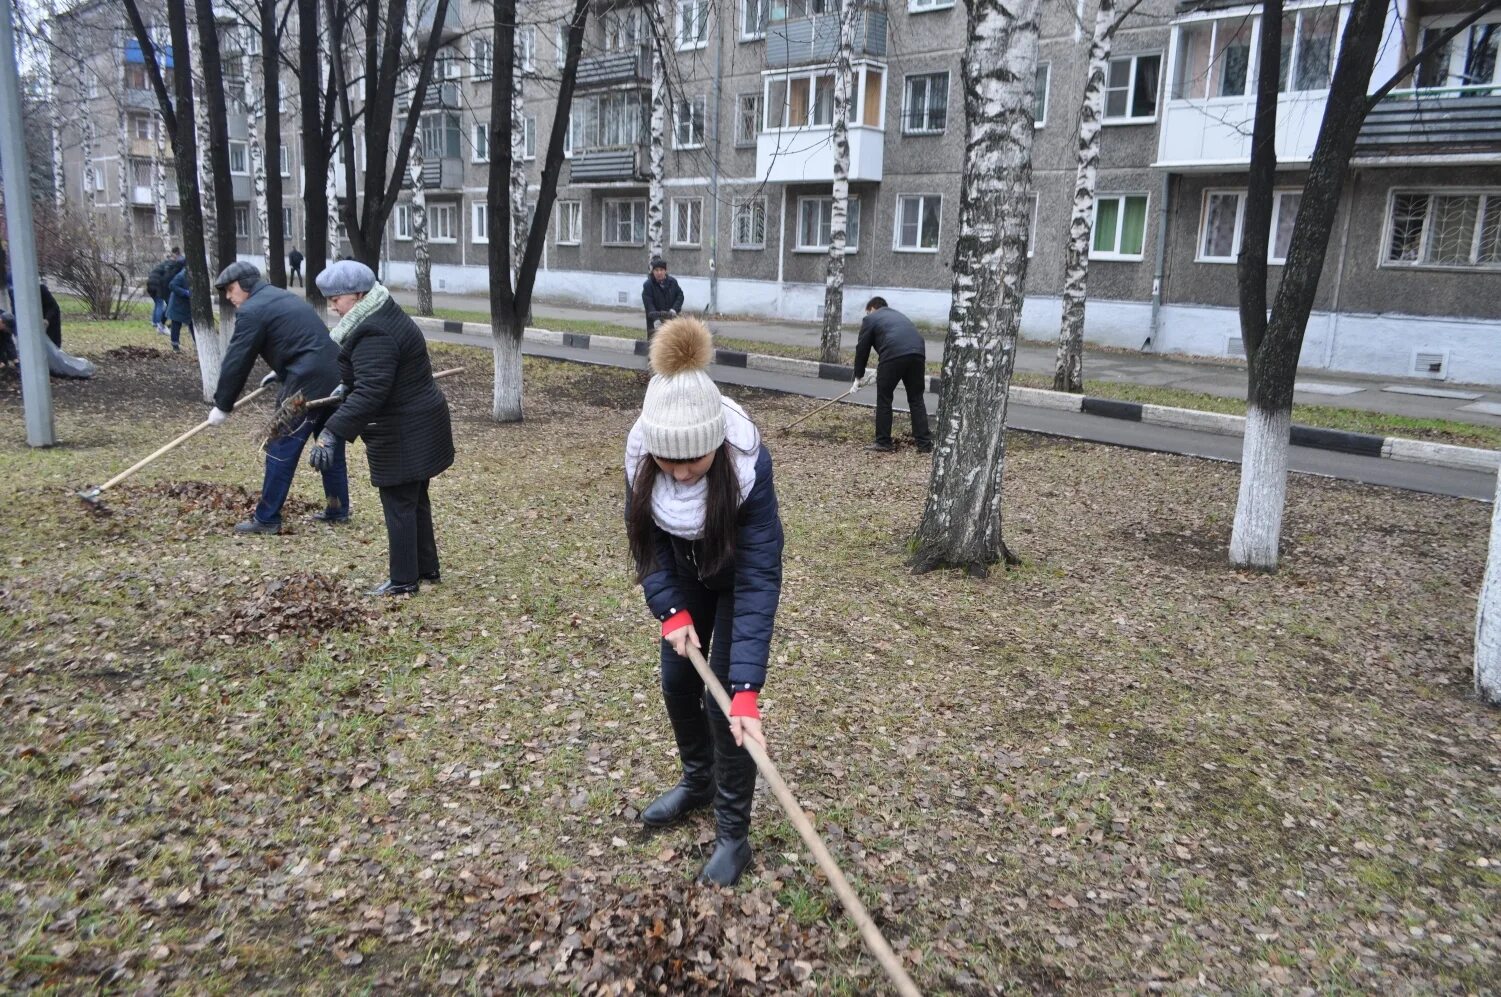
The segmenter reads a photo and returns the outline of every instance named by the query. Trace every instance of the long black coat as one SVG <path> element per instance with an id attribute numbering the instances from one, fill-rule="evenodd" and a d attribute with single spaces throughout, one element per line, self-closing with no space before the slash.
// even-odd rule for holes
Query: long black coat
<path id="1" fill-rule="evenodd" d="M 658 284 L 650 275 L 643 284 L 642 298 L 648 332 L 652 331 L 654 320 L 666 320 L 668 311 L 681 313 L 684 302 L 684 295 L 677 281 L 669 274 L 662 283 Z"/>
<path id="2" fill-rule="evenodd" d="M 221 411 L 230 412 L 259 356 L 275 371 L 281 384 L 278 401 L 299 391 L 309 400 L 330 395 L 339 382 L 339 350 L 318 314 L 301 297 L 267 283 L 259 283 L 236 313 L 234 333 L 223 361 L 214 401 Z"/>
<path id="3" fill-rule="evenodd" d="M 447 400 L 434 381 L 425 338 L 393 298 L 370 315 L 344 339 L 338 361 L 347 396 L 324 426 L 344 441 L 363 437 L 374 486 L 385 487 L 430 479 L 453 464 L 454 448 Z"/>

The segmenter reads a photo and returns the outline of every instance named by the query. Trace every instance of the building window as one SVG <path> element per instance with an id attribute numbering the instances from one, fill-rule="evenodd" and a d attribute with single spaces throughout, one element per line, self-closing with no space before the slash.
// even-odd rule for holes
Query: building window
<path id="1" fill-rule="evenodd" d="M 908 134 L 937 134 L 945 131 L 948 105 L 949 73 L 945 72 L 906 76 L 903 118 L 903 133 Z"/>
<path id="2" fill-rule="evenodd" d="M 475 122 L 472 129 L 473 139 L 473 150 L 472 161 L 478 163 L 489 162 L 489 127 L 487 122 Z"/>
<path id="3" fill-rule="evenodd" d="M 823 251 L 828 249 L 831 241 L 832 196 L 798 198 L 798 208 L 797 251 Z M 852 253 L 858 250 L 860 222 L 860 198 L 852 194 L 848 200 L 846 227 L 846 253 Z"/>
<path id="4" fill-rule="evenodd" d="M 451 112 L 440 111 L 424 114 L 421 118 L 421 133 L 425 158 L 456 158 L 460 157 L 461 133 L 458 114 Z"/>
<path id="5" fill-rule="evenodd" d="M 908 11 L 912 13 L 919 13 L 929 11 L 947 9 L 953 7 L 953 0 L 908 0 Z"/>
<path id="6" fill-rule="evenodd" d="M 745 198 L 739 198 L 734 201 L 732 231 L 732 249 L 762 250 L 765 246 L 766 214 L 766 199 L 763 195 Z"/>
<path id="7" fill-rule="evenodd" d="M 753 147 L 756 143 L 756 137 L 761 130 L 762 108 L 762 94 L 757 92 L 748 94 L 742 94 L 738 96 L 735 141 L 736 147 Z"/>
<path id="8" fill-rule="evenodd" d="M 1090 258 L 1138 261 L 1143 258 L 1148 199 L 1146 195 L 1106 195 L 1096 197 Z"/>
<path id="9" fill-rule="evenodd" d="M 1206 190 L 1196 260 L 1200 262 L 1235 263 L 1240 254 L 1246 194 L 1242 191 Z M 1285 263 L 1302 194 L 1299 190 L 1274 191 L 1272 221 L 1267 262 L 1279 265 Z"/>
<path id="10" fill-rule="evenodd" d="M 645 243 L 646 203 L 645 199 L 605 199 L 603 203 L 602 244 L 609 246 L 639 246 Z"/>
<path id="11" fill-rule="evenodd" d="M 1027 256 L 1030 260 L 1034 255 L 1037 241 L 1039 206 L 1039 195 L 1035 192 L 1030 195 L 1031 201 L 1031 210 L 1027 246 Z"/>
<path id="12" fill-rule="evenodd" d="M 472 222 L 472 227 L 471 241 L 476 244 L 488 244 L 488 203 L 484 201 L 477 201 L 471 204 Z"/>
<path id="13" fill-rule="evenodd" d="M 1251 39 L 1255 18 L 1249 14 L 1240 17 L 1193 22 L 1179 28 L 1172 92 L 1173 99 L 1195 99 L 1244 96 L 1251 78 Z M 1289 14 L 1286 19 L 1291 22 L 1293 15 Z"/>
<path id="14" fill-rule="evenodd" d="M 433 80 L 437 82 L 459 79 L 461 75 L 461 69 L 459 53 L 450 45 L 439 49 L 434 59 Z"/>
<path id="15" fill-rule="evenodd" d="M 1329 88 L 1335 51 L 1339 18 L 1339 6 L 1329 8 L 1317 7 L 1287 12 L 1283 19 L 1281 44 L 1282 54 L 1279 91 L 1321 91 Z"/>
<path id="16" fill-rule="evenodd" d="M 229 169 L 231 174 L 241 175 L 248 174 L 248 143 L 231 141 L 229 145 Z"/>
<path id="17" fill-rule="evenodd" d="M 937 252 L 939 240 L 942 198 L 938 195 L 905 195 L 898 198 L 894 237 L 894 249 L 899 251 L 922 252 Z"/>
<path id="18" fill-rule="evenodd" d="M 676 37 L 678 50 L 698 49 L 706 46 L 710 5 L 709 0 L 678 0 L 677 9 L 677 28 Z"/>
<path id="19" fill-rule="evenodd" d="M 701 198 L 674 198 L 671 202 L 671 245 L 675 247 L 696 247 L 701 245 L 703 202 Z"/>
<path id="20" fill-rule="evenodd" d="M 408 241 L 412 239 L 411 204 L 403 203 L 397 205 L 393 214 L 394 224 L 394 238 L 399 241 Z"/>
<path id="21" fill-rule="evenodd" d="M 292 173 L 291 155 L 289 147 L 284 144 L 279 147 L 279 170 L 282 177 L 290 177 Z"/>
<path id="22" fill-rule="evenodd" d="M 1387 236 L 1383 264 L 1389 266 L 1501 269 L 1501 188 L 1485 191 L 1391 191 L 1388 213 Z"/>
<path id="23" fill-rule="evenodd" d="M 525 161 L 536 160 L 536 115 L 525 115 L 523 122 L 523 157 Z"/>
<path id="24" fill-rule="evenodd" d="M 154 119 L 146 115 L 131 115 L 132 133 L 136 139 L 145 140 L 155 139 Z"/>
<path id="25" fill-rule="evenodd" d="M 457 241 L 457 207 L 453 204 L 433 204 L 427 206 L 426 215 L 429 241 L 436 243 L 453 243 Z"/>
<path id="26" fill-rule="evenodd" d="M 647 42 L 649 33 L 646 28 L 643 9 L 639 6 L 617 7 L 607 11 L 602 18 L 605 47 L 605 52 L 633 52 Z"/>
<path id="27" fill-rule="evenodd" d="M 1033 107 L 1034 113 L 1034 128 L 1042 128 L 1046 123 L 1048 103 L 1050 88 L 1050 63 L 1040 63 L 1036 69 Z"/>
<path id="28" fill-rule="evenodd" d="M 234 223 L 236 236 L 242 238 L 248 238 L 250 234 L 249 213 L 248 207 L 234 207 Z"/>
<path id="29" fill-rule="evenodd" d="M 1269 263 L 1281 265 L 1285 264 L 1302 195 L 1301 191 L 1280 191 L 1274 193 L 1273 213 L 1269 251 Z"/>
<path id="30" fill-rule="evenodd" d="M 516 49 L 515 57 L 522 73 L 535 73 L 536 26 L 527 25 L 516 27 L 514 34 Z"/>
<path id="31" fill-rule="evenodd" d="M 292 209 L 288 207 L 282 207 L 282 226 L 284 238 L 292 239 L 293 219 Z"/>
<path id="32" fill-rule="evenodd" d="M 1501 46 L 1501 26 L 1492 15 L 1490 20 L 1485 19 L 1440 45 L 1439 40 L 1447 30 L 1443 22 L 1423 27 L 1420 49 L 1435 46 L 1418 70 L 1415 84 L 1420 88 L 1484 88 L 1501 82 L 1501 61 L 1498 57 L 1498 50 Z M 1469 92 L 1477 95 L 1485 93 L 1486 89 L 1474 89 Z"/>
<path id="33" fill-rule="evenodd" d="M 555 30 L 555 63 L 557 68 L 563 68 L 566 64 L 569 29 L 567 24 L 558 24 Z"/>
<path id="34" fill-rule="evenodd" d="M 567 149 L 573 152 L 585 152 L 602 149 L 617 149 L 636 145 L 644 139 L 645 127 L 640 91 L 628 90 L 591 96 L 575 103 L 570 116 Z"/>
<path id="35" fill-rule="evenodd" d="M 575 200 L 562 200 L 557 202 L 556 242 L 560 245 L 577 245 L 581 244 L 582 224 L 582 202 Z"/>
<path id="36" fill-rule="evenodd" d="M 1104 122 L 1133 123 L 1152 121 L 1156 116 L 1161 57 L 1157 54 L 1127 56 L 1109 59 L 1106 82 Z"/>
<path id="37" fill-rule="evenodd" d="M 471 56 L 473 75 L 476 80 L 489 80 L 493 73 L 493 43 L 489 38 L 481 37 L 475 37 L 471 44 Z"/>
<path id="38" fill-rule="evenodd" d="M 700 95 L 682 99 L 677 104 L 674 116 L 674 148 L 681 149 L 700 148 L 704 143 L 706 108 L 706 96 Z"/>
<path id="39" fill-rule="evenodd" d="M 740 0 L 741 21 L 740 40 L 745 41 L 764 39 L 766 35 L 766 27 L 769 17 L 771 0 Z"/>

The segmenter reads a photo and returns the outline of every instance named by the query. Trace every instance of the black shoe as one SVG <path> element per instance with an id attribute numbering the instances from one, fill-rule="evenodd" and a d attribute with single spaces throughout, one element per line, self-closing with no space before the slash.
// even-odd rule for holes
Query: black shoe
<path id="1" fill-rule="evenodd" d="M 714 852 L 703 868 L 697 880 L 699 884 L 726 887 L 734 886 L 738 881 L 751 860 L 752 852 L 748 838 L 743 837 L 732 839 L 720 836 Z"/>
<path id="2" fill-rule="evenodd" d="M 326 508 L 309 516 L 310 521 L 334 524 L 347 523 L 350 517 L 349 513 L 341 510 L 330 508 Z"/>
<path id="3" fill-rule="evenodd" d="M 176 353 L 180 353 L 182 348 L 177 344 L 173 344 L 171 348 L 172 352 Z"/>
<path id="4" fill-rule="evenodd" d="M 895 452 L 896 448 L 893 444 L 874 443 L 864 448 L 868 451 L 886 453 Z"/>
<path id="5" fill-rule="evenodd" d="M 281 533 L 281 523 L 270 524 L 264 523 L 253 516 L 245 521 L 238 523 L 234 528 L 234 532 L 238 535 L 259 535 L 263 534 L 272 535 Z"/>
<path id="6" fill-rule="evenodd" d="M 931 453 L 933 449 L 933 445 L 930 443 L 920 443 L 916 444 L 916 451 L 922 454 L 927 454 Z"/>
<path id="7" fill-rule="evenodd" d="M 372 596 L 392 596 L 417 594 L 420 589 L 420 583 L 416 582 L 401 584 L 396 584 L 388 580 L 367 593 Z"/>
<path id="8" fill-rule="evenodd" d="M 751 860 L 752 853 L 748 838 L 756 775 L 755 763 L 744 748 L 736 745 L 726 719 L 716 709 L 706 714 L 713 733 L 716 783 L 715 813 L 718 830 L 716 848 L 698 877 L 698 883 L 732 887 L 738 880 Z"/>
<path id="9" fill-rule="evenodd" d="M 442 579 L 440 570 L 428 573 L 419 573 L 419 581 L 434 584 L 441 583 Z"/>
<path id="10" fill-rule="evenodd" d="M 658 798 L 643 811 L 641 819 L 649 827 L 664 827 L 680 821 L 690 813 L 714 801 L 716 793 L 714 774 L 714 750 L 702 696 L 695 694 L 668 696 L 663 694 L 682 763 L 683 774 L 679 783 Z"/>

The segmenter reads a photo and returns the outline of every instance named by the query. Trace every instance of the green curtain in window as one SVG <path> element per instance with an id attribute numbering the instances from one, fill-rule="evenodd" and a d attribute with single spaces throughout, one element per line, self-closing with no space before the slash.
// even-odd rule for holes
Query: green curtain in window
<path id="1" fill-rule="evenodd" d="M 1098 200 L 1096 206 L 1096 214 L 1093 237 L 1093 252 L 1115 253 L 1115 240 L 1119 217 L 1120 202 L 1116 197 Z"/>
<path id="2" fill-rule="evenodd" d="M 1143 253 L 1147 206 L 1147 200 L 1143 197 L 1127 197 L 1125 201 L 1125 206 L 1119 250 L 1123 255 L 1139 255 Z"/>

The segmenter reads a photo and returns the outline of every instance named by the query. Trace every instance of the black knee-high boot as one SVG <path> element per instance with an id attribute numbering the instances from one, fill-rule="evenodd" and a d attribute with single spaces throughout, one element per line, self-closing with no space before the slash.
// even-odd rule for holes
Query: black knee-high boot
<path id="1" fill-rule="evenodd" d="M 715 810 L 718 832 L 715 850 L 701 872 L 698 882 L 724 886 L 734 886 L 750 862 L 752 852 L 748 837 L 756 775 L 755 762 L 744 748 L 736 745 L 727 721 L 717 709 L 713 709 L 707 716 L 713 732 L 717 788 Z"/>
<path id="2" fill-rule="evenodd" d="M 683 774 L 679 783 L 651 803 L 642 814 L 642 822 L 653 827 L 667 826 L 680 820 L 694 810 L 707 805 L 715 797 L 714 754 L 708 722 L 701 696 L 697 694 L 679 695 L 663 695 L 682 763 Z"/>

